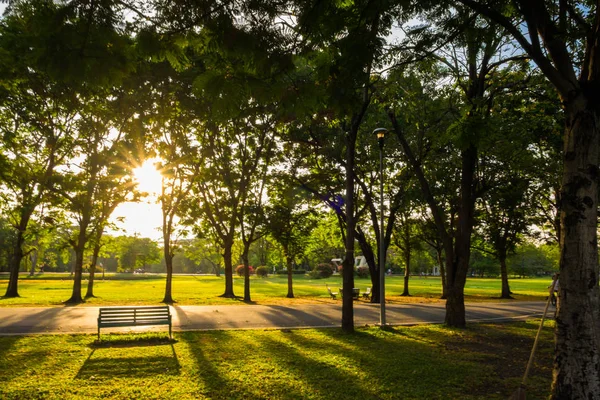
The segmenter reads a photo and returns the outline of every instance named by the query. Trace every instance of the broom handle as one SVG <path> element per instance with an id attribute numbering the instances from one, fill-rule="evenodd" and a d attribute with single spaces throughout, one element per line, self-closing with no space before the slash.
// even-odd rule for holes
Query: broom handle
<path id="1" fill-rule="evenodd" d="M 556 280 L 553 280 L 551 290 L 547 300 L 543 314 L 541 320 L 540 325 L 538 329 L 530 356 L 523 378 L 521 386 L 525 386 L 528 375 L 534 360 L 535 353 L 541 332 L 542 330 L 545 317 L 551 301 L 551 296 L 553 295 L 556 282 Z"/>

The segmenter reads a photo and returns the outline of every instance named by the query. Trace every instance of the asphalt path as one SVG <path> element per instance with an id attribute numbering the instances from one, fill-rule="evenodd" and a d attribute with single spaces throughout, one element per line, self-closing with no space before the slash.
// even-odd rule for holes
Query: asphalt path
<path id="1" fill-rule="evenodd" d="M 258 305 L 172 306 L 173 324 L 173 331 L 248 329 L 289 329 L 335 327 L 341 326 L 341 303 L 336 304 L 300 305 L 296 306 Z M 97 333 L 98 307 L 77 306 L 73 307 L 0 307 L 0 335 Z M 545 302 L 513 302 L 491 303 L 466 303 L 466 317 L 468 322 L 497 322 L 536 317 L 540 317 L 545 307 Z M 445 303 L 412 303 L 410 304 L 386 304 L 386 322 L 391 325 L 407 325 L 444 323 Z M 376 304 L 355 304 L 354 309 L 355 326 L 377 325 L 380 321 L 380 306 Z M 146 331 L 149 327 L 136 327 L 134 328 L 105 328 L 102 332 L 117 331 L 124 332 Z M 159 330 L 165 327 L 154 327 Z"/>

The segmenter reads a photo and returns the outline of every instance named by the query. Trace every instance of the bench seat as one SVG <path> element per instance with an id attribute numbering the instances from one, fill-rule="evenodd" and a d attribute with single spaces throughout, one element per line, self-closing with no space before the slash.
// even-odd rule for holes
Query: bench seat
<path id="1" fill-rule="evenodd" d="M 169 338 L 172 338 L 172 318 L 169 306 L 129 306 L 125 307 L 103 307 L 99 309 L 98 324 L 98 340 L 100 340 L 100 329 L 110 327 L 127 327 L 140 326 L 165 325 L 169 325 Z"/>

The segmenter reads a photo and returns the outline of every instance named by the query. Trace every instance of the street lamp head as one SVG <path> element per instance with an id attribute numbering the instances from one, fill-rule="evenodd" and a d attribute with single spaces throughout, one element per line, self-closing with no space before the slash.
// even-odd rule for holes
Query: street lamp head
<path id="1" fill-rule="evenodd" d="M 383 139 L 388 130 L 384 128 L 376 128 L 373 132 L 373 134 L 375 134 L 379 140 Z"/>

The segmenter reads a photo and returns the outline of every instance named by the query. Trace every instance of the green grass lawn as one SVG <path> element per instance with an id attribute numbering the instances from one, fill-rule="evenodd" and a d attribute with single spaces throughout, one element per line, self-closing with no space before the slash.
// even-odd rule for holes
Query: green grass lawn
<path id="1" fill-rule="evenodd" d="M 351 336 L 338 329 L 227 331 L 175 333 L 172 343 L 162 333 L 103 335 L 103 344 L 97 344 L 93 335 L 20 336 L 0 337 L 0 399 L 11 399 L 308 399 L 506 399 L 520 384 L 539 321 L 529 321 L 506 324 L 474 324 L 462 330 L 436 326 L 401 327 L 385 330 L 375 328 L 361 329 Z M 553 346 L 552 328 L 546 327 L 543 332 L 535 363 L 528 382 L 527 399 L 546 399 L 550 389 Z"/>
<path id="2" fill-rule="evenodd" d="M 156 304 L 162 300 L 165 288 L 165 275 L 156 275 L 108 274 L 105 280 L 97 279 L 94 285 L 94 292 L 97 297 L 87 300 L 86 305 Z M 251 299 L 258 304 L 291 304 L 331 302 L 325 287 L 326 283 L 336 292 L 341 285 L 341 276 L 336 276 L 326 279 L 311 279 L 306 276 L 294 275 L 294 299 L 287 299 L 287 276 L 271 276 L 264 278 L 251 277 Z M 0 306 L 38 306 L 59 305 L 71 296 L 73 283 L 68 274 L 42 274 L 31 277 L 21 276 L 19 283 L 19 298 L 0 298 Z M 173 282 L 173 297 L 179 305 L 240 304 L 240 300 L 219 298 L 224 290 L 224 277 L 206 276 L 175 276 Z M 441 291 L 441 280 L 436 277 L 412 277 L 410 281 L 410 292 L 413 297 L 408 298 L 398 296 L 403 290 L 403 276 L 386 277 L 386 298 L 388 302 L 438 301 Z M 497 300 L 500 293 L 500 279 L 469 278 L 465 290 L 466 301 L 480 301 Z M 549 279 L 543 278 L 511 279 L 511 288 L 517 300 L 543 300 L 546 296 Z M 243 278 L 235 276 L 234 281 L 234 293 L 239 296 L 243 296 Z M 370 280 L 357 278 L 354 285 L 362 291 L 371 285 Z M 0 278 L 0 294 L 4 294 L 8 283 L 7 276 L 3 274 Z M 83 280 L 82 296 L 86 293 L 87 280 Z"/>

